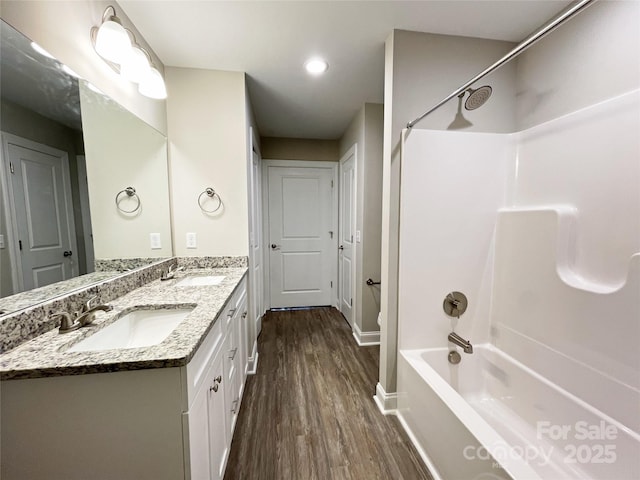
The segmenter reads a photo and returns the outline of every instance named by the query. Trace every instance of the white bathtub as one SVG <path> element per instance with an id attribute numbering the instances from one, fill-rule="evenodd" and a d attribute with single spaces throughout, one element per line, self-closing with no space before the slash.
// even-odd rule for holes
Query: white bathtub
<path id="1" fill-rule="evenodd" d="M 400 351 L 398 366 L 398 413 L 401 421 L 435 475 L 447 480 L 534 479 L 552 480 L 567 479 L 629 480 L 640 479 L 640 435 L 561 389 L 491 345 L 474 346 L 474 354 L 463 354 L 459 365 L 448 364 L 446 348 Z"/>

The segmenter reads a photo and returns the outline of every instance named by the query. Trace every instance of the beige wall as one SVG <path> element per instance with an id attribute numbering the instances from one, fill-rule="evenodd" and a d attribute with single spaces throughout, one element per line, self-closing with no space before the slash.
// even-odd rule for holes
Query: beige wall
<path id="1" fill-rule="evenodd" d="M 245 77 L 244 73 L 170 67 L 165 70 L 169 98 L 167 102 L 172 211 L 174 239 L 174 254 L 178 256 L 248 255 L 247 143 L 248 125 L 250 121 L 247 117 Z M 220 195 L 224 206 L 214 214 L 202 213 L 197 202 L 198 196 L 208 187 L 212 187 Z M 186 249 L 186 233 L 192 232 L 197 234 L 197 249 Z M 206 203 L 204 208 L 211 209 L 216 205 Z"/>
<path id="2" fill-rule="evenodd" d="M 401 293 L 397 291 L 400 157 L 400 137 L 402 129 L 411 121 L 503 55 L 513 47 L 511 43 L 498 41 L 395 30 L 387 40 L 385 51 L 385 105 L 383 161 L 383 183 L 381 299 L 382 324 L 381 337 L 380 383 L 386 392 L 394 392 L 396 388 L 397 324 L 397 297 Z M 475 125 L 469 131 L 510 132 L 515 128 L 515 64 L 509 64 L 484 79 L 480 84 L 491 84 L 494 90 L 491 100 L 480 109 L 463 114 Z M 457 109 L 457 102 L 452 101 L 418 124 L 417 128 L 426 128 L 444 130 L 454 119 Z"/>
<path id="3" fill-rule="evenodd" d="M 365 282 L 367 278 L 371 278 L 375 281 L 381 281 L 381 266 L 382 208 L 383 143 L 383 138 L 384 123 L 383 118 L 384 108 L 382 104 L 369 104 L 365 105 L 365 146 L 362 202 L 365 207 L 363 213 L 363 234 L 366 241 L 363 247 L 362 275 L 363 321 L 363 331 L 380 330 L 377 322 L 380 309 L 380 286 L 366 286 Z"/>
<path id="4" fill-rule="evenodd" d="M 638 62 L 640 55 L 640 1 L 606 1 L 597 2 L 523 53 L 517 60 L 517 116 L 518 130 L 527 128 L 636 89 L 640 86 L 640 68 Z"/>
<path id="5" fill-rule="evenodd" d="M 339 140 L 304 139 L 269 137 L 261 137 L 262 158 L 268 159 L 291 160 L 328 161 L 338 161 L 340 157 L 339 153 Z"/>
<path id="6" fill-rule="evenodd" d="M 356 229 L 361 232 L 361 241 L 356 244 L 356 296 L 355 323 L 362 332 L 378 331 L 377 317 L 380 307 L 380 286 L 366 286 L 367 277 L 379 282 L 380 276 L 380 265 L 382 170 L 383 110 L 382 104 L 365 104 L 354 118 L 340 140 L 339 150 L 341 159 L 353 145 L 357 145 L 356 152 L 357 193 L 356 208 Z"/>
<path id="7" fill-rule="evenodd" d="M 137 86 L 120 78 L 94 51 L 90 39 L 90 28 L 100 24 L 103 12 L 108 5 L 115 4 L 118 16 L 126 27 L 134 32 L 139 43 L 150 52 L 158 69 L 162 71 L 164 67 L 129 20 L 115 2 L 96 0 L 63 0 L 57 1 L 35 0 L 2 0 L 0 4 L 0 14 L 2 19 L 29 38 L 39 44 L 54 56 L 140 118 L 166 135 L 166 102 L 146 98 L 138 93 Z"/>
<path id="8" fill-rule="evenodd" d="M 99 259 L 170 257 L 172 253 L 167 161 L 167 142 L 164 136 L 114 102 L 92 91 L 81 82 L 80 91 L 88 184 L 95 257 Z M 141 206 L 139 212 L 132 214 L 124 214 L 117 209 L 115 203 L 116 194 L 129 186 L 135 187 Z M 150 249 L 150 233 L 160 233 L 162 249 Z M 131 210 L 137 203 L 127 198 L 125 193 L 120 197 L 122 209 Z"/>

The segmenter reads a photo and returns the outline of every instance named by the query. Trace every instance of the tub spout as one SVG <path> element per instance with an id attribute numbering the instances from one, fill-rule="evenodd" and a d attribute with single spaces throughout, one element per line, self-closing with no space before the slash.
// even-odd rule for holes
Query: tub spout
<path id="1" fill-rule="evenodd" d="M 469 354 L 473 354 L 473 347 L 469 341 L 464 339 L 454 332 L 451 332 L 448 336 L 448 340 L 453 343 L 461 347 L 465 353 Z"/>

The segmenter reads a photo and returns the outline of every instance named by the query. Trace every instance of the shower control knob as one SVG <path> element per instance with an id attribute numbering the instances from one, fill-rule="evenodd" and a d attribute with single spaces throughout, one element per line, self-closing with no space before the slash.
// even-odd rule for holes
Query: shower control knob
<path id="1" fill-rule="evenodd" d="M 455 291 L 449 293 L 445 298 L 443 304 L 443 309 L 446 314 L 451 317 L 456 317 L 458 318 L 466 311 L 468 303 L 466 296 L 460 292 Z"/>

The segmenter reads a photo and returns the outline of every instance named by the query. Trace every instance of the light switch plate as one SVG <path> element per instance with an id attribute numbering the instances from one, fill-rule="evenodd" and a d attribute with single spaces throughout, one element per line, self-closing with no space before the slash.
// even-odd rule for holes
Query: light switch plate
<path id="1" fill-rule="evenodd" d="M 162 248 L 161 243 L 161 237 L 160 233 L 150 233 L 150 245 L 151 249 L 160 249 Z"/>
<path id="2" fill-rule="evenodd" d="M 194 249 L 197 248 L 197 237 L 196 233 L 187 233 L 186 236 L 186 248 Z"/>
<path id="3" fill-rule="evenodd" d="M 361 242 L 361 233 L 358 229 L 356 232 L 356 242 Z"/>

